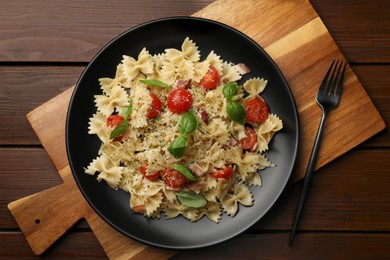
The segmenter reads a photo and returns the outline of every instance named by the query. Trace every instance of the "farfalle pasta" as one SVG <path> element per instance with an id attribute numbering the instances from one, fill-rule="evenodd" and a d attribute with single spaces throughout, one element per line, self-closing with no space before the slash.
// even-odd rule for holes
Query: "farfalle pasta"
<path id="1" fill-rule="evenodd" d="M 232 218 L 236 215 L 240 206 L 253 206 L 254 201 L 250 186 L 262 186 L 259 170 L 276 166 L 265 157 L 264 152 L 268 150 L 272 137 L 284 127 L 281 119 L 270 112 L 265 100 L 261 96 L 267 84 L 267 80 L 255 76 L 238 85 L 243 75 L 251 71 L 243 64 L 233 64 L 212 51 L 203 60 L 198 46 L 187 37 L 183 42 L 180 49 L 170 48 L 159 54 L 152 54 L 144 47 L 136 58 L 124 55 L 113 78 L 100 78 L 101 94 L 95 95 L 96 113 L 91 115 L 88 132 L 98 137 L 102 143 L 97 156 L 85 169 L 85 173 L 97 176 L 98 181 L 105 181 L 112 189 L 122 189 L 130 194 L 129 207 L 134 211 L 150 218 L 160 218 L 162 214 L 167 218 L 174 218 L 181 215 L 191 221 L 195 221 L 205 216 L 218 224 L 224 212 Z"/>

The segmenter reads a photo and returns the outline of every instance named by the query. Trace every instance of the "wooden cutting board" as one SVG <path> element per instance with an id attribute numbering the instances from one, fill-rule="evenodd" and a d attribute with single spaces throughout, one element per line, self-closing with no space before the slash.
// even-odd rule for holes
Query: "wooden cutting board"
<path id="1" fill-rule="evenodd" d="M 301 135 L 298 161 L 291 180 L 293 182 L 303 178 L 321 116 L 321 110 L 315 102 L 316 92 L 326 70 L 333 58 L 343 58 L 342 54 L 316 12 L 307 0 L 247 0 L 243 1 L 229 0 L 219 0 L 192 15 L 216 20 L 236 28 L 249 36 L 261 45 L 277 63 L 289 83 L 298 107 Z M 64 183 L 60 185 L 11 203 L 8 206 L 34 252 L 39 255 L 47 249 L 73 225 L 82 218 L 86 219 L 109 258 L 116 259 L 167 258 L 175 254 L 175 252 L 148 246 L 130 239 L 113 229 L 96 214 L 84 199 L 73 178 L 68 164 L 65 145 L 65 122 L 67 110 L 73 87 L 31 111 L 27 116 L 31 125 L 59 172 Z M 331 113 L 326 123 L 321 150 L 316 169 L 321 167 L 385 128 L 384 122 L 352 70 L 348 67 L 343 95 L 339 107 Z M 48 121 L 57 123 L 47 125 Z"/>

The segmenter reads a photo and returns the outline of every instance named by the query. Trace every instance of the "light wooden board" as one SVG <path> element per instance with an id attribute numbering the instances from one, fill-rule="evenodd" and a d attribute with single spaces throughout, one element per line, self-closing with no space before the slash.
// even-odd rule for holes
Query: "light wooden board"
<path id="1" fill-rule="evenodd" d="M 332 58 L 343 58 L 342 54 L 326 28 L 309 2 L 305 0 L 288 1 L 280 0 L 269 1 L 265 0 L 247 0 L 243 1 L 221 0 L 213 3 L 193 15 L 219 21 L 236 28 L 249 36 L 261 45 L 270 55 L 281 69 L 291 88 L 298 108 L 301 134 L 298 161 L 291 180 L 293 182 L 303 178 L 306 166 L 321 116 L 321 111 L 314 99 L 320 82 Z M 37 254 L 41 254 L 71 227 L 75 223 L 82 218 L 86 219 L 109 258 L 117 259 L 158 258 L 167 258 L 176 252 L 147 246 L 120 234 L 103 221 L 90 207 L 81 194 L 71 174 L 67 159 L 64 139 L 65 133 L 65 120 L 67 110 L 73 87 L 29 113 L 27 118 L 57 169 L 64 183 L 58 186 L 11 203 L 8 206 L 24 234 L 32 249 Z M 345 84 L 345 89 L 338 109 L 331 113 L 326 124 L 323 140 L 317 167 L 321 167 L 385 128 L 384 122 L 352 70 L 348 67 Z M 44 122 L 57 122 L 49 125 Z"/>

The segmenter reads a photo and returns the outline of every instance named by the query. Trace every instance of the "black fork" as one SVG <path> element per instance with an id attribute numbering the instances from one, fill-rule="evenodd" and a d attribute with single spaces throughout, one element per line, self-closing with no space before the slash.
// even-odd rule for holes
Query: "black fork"
<path id="1" fill-rule="evenodd" d="M 308 193 L 318 155 L 323 129 L 325 119 L 329 111 L 337 107 L 339 103 L 342 91 L 346 66 L 346 62 L 337 60 L 333 60 L 318 90 L 316 100 L 318 104 L 322 109 L 322 116 L 319 128 L 306 171 L 304 183 L 299 200 L 294 221 L 294 222 L 290 236 L 289 245 L 292 245 L 299 222 Z"/>

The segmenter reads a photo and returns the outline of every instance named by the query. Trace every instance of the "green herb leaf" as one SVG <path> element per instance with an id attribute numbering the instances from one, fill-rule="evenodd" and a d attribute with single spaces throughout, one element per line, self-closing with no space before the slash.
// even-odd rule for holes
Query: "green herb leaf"
<path id="1" fill-rule="evenodd" d="M 110 135 L 110 139 L 114 139 L 118 137 L 122 134 L 128 130 L 128 124 L 126 119 L 125 119 L 115 128 L 114 128 Z"/>
<path id="2" fill-rule="evenodd" d="M 181 135 L 177 137 L 176 137 L 171 143 L 168 148 L 168 151 L 176 158 L 178 158 L 182 156 L 187 146 L 187 137 L 182 135 Z"/>
<path id="3" fill-rule="evenodd" d="M 132 107 L 130 104 L 129 106 L 123 107 L 122 112 L 122 114 L 125 119 L 129 117 L 132 111 Z"/>
<path id="4" fill-rule="evenodd" d="M 164 88 L 169 88 L 169 85 L 159 80 L 153 79 L 149 79 L 151 80 L 141 80 L 139 81 L 146 85 L 150 86 L 154 86 Z"/>
<path id="5" fill-rule="evenodd" d="M 198 127 L 198 121 L 197 119 L 194 111 L 186 111 L 181 117 L 181 119 L 178 127 L 179 133 L 183 135 L 187 135 L 195 131 Z"/>
<path id="6" fill-rule="evenodd" d="M 185 167 L 184 165 L 180 164 L 175 164 L 171 167 L 174 169 L 178 171 L 183 174 L 186 178 L 192 181 L 197 181 L 198 179 L 197 177 L 192 174 L 190 170 Z"/>
<path id="7" fill-rule="evenodd" d="M 238 84 L 235 82 L 230 82 L 226 84 L 225 85 L 222 90 L 223 95 L 224 95 L 228 102 L 233 101 L 233 98 L 237 95 L 238 91 Z"/>
<path id="8" fill-rule="evenodd" d="M 185 205 L 186 206 L 194 208 L 199 208 L 203 207 L 207 204 L 207 200 L 200 194 L 198 194 L 192 191 L 186 190 L 181 190 L 181 191 L 176 193 L 177 197 L 181 204 Z"/>
<path id="9" fill-rule="evenodd" d="M 240 98 L 236 95 L 232 97 L 230 101 L 236 101 Z M 228 100 L 228 102 L 229 102 L 229 101 Z"/>
<path id="10" fill-rule="evenodd" d="M 229 118 L 238 123 L 244 125 L 245 121 L 246 113 L 245 107 L 244 109 L 243 105 L 236 101 L 232 101 L 227 103 L 226 110 Z"/>

